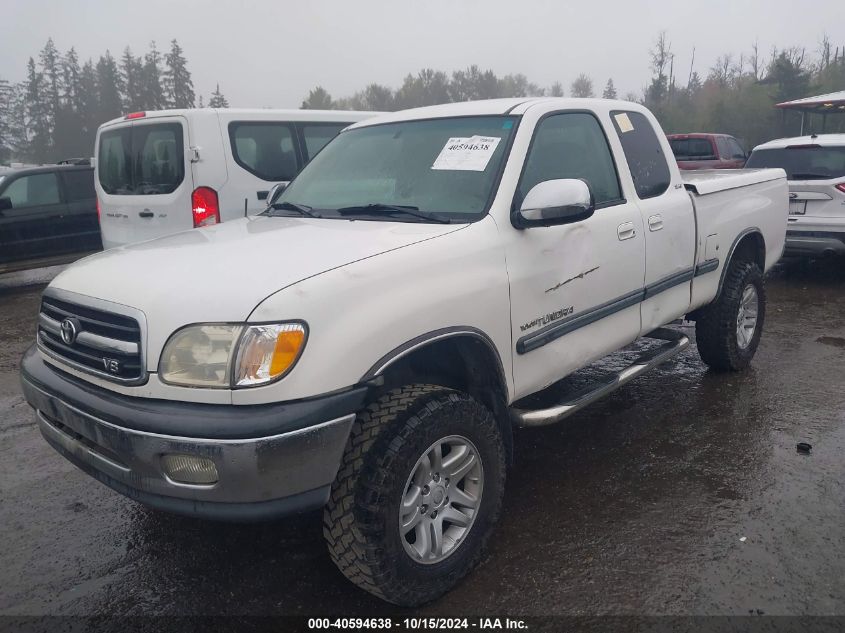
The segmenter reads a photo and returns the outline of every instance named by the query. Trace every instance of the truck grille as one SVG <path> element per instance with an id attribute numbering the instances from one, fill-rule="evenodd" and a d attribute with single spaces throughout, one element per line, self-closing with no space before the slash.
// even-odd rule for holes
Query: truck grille
<path id="1" fill-rule="evenodd" d="M 57 299 L 46 295 L 42 300 L 38 326 L 38 341 L 42 348 L 52 356 L 74 367 L 120 382 L 139 382 L 144 375 L 141 353 L 141 328 L 134 318 Z"/>

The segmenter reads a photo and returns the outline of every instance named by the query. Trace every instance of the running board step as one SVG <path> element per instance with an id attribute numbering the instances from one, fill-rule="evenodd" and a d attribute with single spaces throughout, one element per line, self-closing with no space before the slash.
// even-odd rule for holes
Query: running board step
<path id="1" fill-rule="evenodd" d="M 574 394 L 569 400 L 545 409 L 532 410 L 515 408 L 510 409 L 511 420 L 517 425 L 523 427 L 544 426 L 557 423 L 612 392 L 636 377 L 666 362 L 688 347 L 690 343 L 689 338 L 681 332 L 666 328 L 659 328 L 645 337 L 667 341 L 663 345 L 646 351 L 631 364 L 606 380 Z"/>

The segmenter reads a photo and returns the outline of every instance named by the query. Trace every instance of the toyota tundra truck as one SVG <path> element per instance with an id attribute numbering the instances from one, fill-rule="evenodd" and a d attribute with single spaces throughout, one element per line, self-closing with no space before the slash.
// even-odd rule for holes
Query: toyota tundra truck
<path id="1" fill-rule="evenodd" d="M 333 562 L 357 586 L 396 605 L 418 605 L 444 594 L 475 566 L 500 512 L 515 428 L 557 423 L 688 347 L 690 339 L 671 323 L 683 317 L 695 322 L 697 351 L 714 371 L 741 371 L 749 365 L 760 340 L 767 306 L 763 275 L 781 257 L 788 214 L 787 182 L 781 169 L 679 172 L 656 118 L 641 105 L 621 101 L 541 98 L 479 101 L 408 110 L 358 122 L 334 138 L 286 188 L 274 186 L 263 214 L 114 249 L 88 257 L 64 270 L 43 292 L 35 343 L 22 359 L 22 387 L 46 441 L 76 466 L 119 493 L 160 510 L 219 520 L 257 520 L 322 508 L 325 538 Z M 561 379 L 641 339 L 642 353 L 629 366 L 577 392 L 556 389 Z"/>

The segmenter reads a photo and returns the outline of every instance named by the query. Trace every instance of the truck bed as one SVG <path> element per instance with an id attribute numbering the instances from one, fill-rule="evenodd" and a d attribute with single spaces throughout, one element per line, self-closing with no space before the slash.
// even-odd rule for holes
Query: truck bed
<path id="1" fill-rule="evenodd" d="M 781 169 L 744 169 L 740 170 L 703 170 L 681 173 L 683 182 L 694 204 L 697 236 L 695 265 L 697 271 L 711 271 L 707 274 L 696 276 L 693 282 L 691 301 L 691 310 L 710 302 L 717 295 L 725 267 L 738 241 L 749 231 L 760 232 L 764 241 L 764 272 L 773 266 L 780 257 L 783 250 L 788 211 L 788 189 L 785 172 Z"/>
<path id="2" fill-rule="evenodd" d="M 785 171 L 778 169 L 714 169 L 709 170 L 681 171 L 682 179 L 687 190 L 695 193 L 700 196 L 775 180 L 781 178 L 785 179 Z"/>

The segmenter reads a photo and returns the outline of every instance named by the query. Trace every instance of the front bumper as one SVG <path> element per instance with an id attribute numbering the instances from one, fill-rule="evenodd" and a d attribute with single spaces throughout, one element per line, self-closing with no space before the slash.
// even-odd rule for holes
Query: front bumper
<path id="1" fill-rule="evenodd" d="M 123 396 L 80 381 L 49 366 L 33 346 L 25 353 L 20 370 L 25 399 L 35 409 L 42 436 L 61 454 L 84 471 L 115 490 L 146 505 L 180 514 L 223 520 L 244 521 L 268 519 L 320 507 L 326 502 L 357 410 L 363 405 L 367 388 L 361 387 L 307 401 L 250 406 L 192 404 Z M 162 456 L 170 454 L 200 456 L 212 460 L 219 474 L 216 484 L 197 485 L 175 482 L 163 471 Z"/>
<path id="2" fill-rule="evenodd" d="M 800 231 L 788 230 L 786 234 L 784 254 L 798 256 L 811 256 L 818 257 L 822 256 L 845 255 L 845 232 L 815 231 Z"/>

